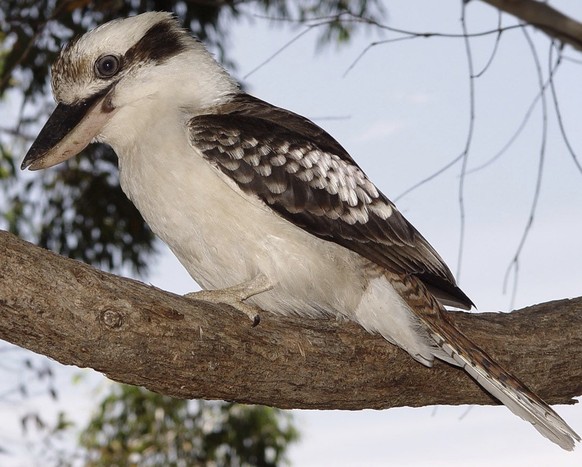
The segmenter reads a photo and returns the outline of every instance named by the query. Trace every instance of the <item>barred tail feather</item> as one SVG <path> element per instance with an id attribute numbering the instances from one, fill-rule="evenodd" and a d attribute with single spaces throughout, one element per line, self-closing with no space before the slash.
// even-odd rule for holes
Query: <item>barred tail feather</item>
<path id="1" fill-rule="evenodd" d="M 566 450 L 570 451 L 574 449 L 576 441 L 580 442 L 580 436 L 549 406 L 518 379 L 492 360 L 489 356 L 450 323 L 442 317 L 437 326 L 434 322 L 429 324 L 429 332 L 439 347 L 481 385 L 486 390 L 519 417 L 531 423 L 542 435 Z"/>
<path id="2" fill-rule="evenodd" d="M 420 280 L 412 275 L 404 275 L 385 271 L 384 274 L 406 303 L 419 322 L 421 328 L 434 342 L 435 348 L 432 356 L 459 365 L 487 391 L 501 402 L 516 415 L 532 424 L 542 435 L 566 450 L 572 451 L 576 442 L 581 440 L 579 435 L 549 406 L 528 388 L 517 378 L 505 370 L 453 325 L 449 320 L 443 307 Z"/>

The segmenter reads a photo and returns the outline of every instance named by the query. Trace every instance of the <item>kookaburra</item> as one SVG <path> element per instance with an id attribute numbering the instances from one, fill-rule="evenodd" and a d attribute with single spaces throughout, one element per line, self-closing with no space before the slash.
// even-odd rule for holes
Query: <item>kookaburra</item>
<path id="1" fill-rule="evenodd" d="M 277 313 L 316 317 L 334 315 L 352 320 L 405 350 L 415 360 L 430 367 L 435 357 L 463 368 L 483 387 L 549 439 L 570 451 L 580 438 L 548 405 L 490 358 L 447 320 L 444 305 L 470 309 L 473 302 L 458 288 L 452 274 L 438 254 L 370 180 L 338 142 L 310 120 L 246 94 L 206 50 L 203 44 L 182 28 L 171 14 L 157 12 L 109 22 L 67 44 L 52 68 L 52 89 L 58 105 L 23 161 L 22 168 L 45 169 L 73 157 L 93 141 L 109 144 L 119 157 L 120 184 L 155 233 L 167 244 L 197 283 L 207 290 L 230 288 L 239 292 L 246 305 Z"/>

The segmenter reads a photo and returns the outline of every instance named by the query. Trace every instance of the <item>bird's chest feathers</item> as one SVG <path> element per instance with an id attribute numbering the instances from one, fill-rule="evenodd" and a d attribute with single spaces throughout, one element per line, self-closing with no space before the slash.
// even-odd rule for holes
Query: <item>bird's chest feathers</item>
<path id="1" fill-rule="evenodd" d="M 172 250 L 195 279 L 206 287 L 226 286 L 225 277 L 230 277 L 229 281 L 244 280 L 257 271 L 256 259 L 266 247 L 262 244 L 259 226 L 265 208 L 253 202 L 224 180 L 217 170 L 205 161 L 189 144 L 183 135 L 181 142 L 179 138 L 163 138 L 172 143 L 161 146 L 155 141 L 122 153 L 118 153 L 120 161 L 120 179 L 123 190 L 136 206 L 152 229 Z"/>

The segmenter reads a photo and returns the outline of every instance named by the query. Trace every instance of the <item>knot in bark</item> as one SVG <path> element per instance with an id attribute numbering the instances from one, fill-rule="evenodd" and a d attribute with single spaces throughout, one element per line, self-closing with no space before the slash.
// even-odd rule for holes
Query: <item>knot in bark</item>
<path id="1" fill-rule="evenodd" d="M 123 315 L 119 312 L 115 310 L 108 309 L 101 312 L 101 319 L 104 324 L 108 327 L 114 329 L 120 328 L 123 324 L 124 320 Z"/>

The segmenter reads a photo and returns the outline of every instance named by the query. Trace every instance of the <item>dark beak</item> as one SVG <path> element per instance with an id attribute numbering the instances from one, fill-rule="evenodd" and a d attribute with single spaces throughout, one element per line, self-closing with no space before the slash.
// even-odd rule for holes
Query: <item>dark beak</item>
<path id="1" fill-rule="evenodd" d="M 111 91 L 114 87 L 114 82 L 108 87 L 85 100 L 71 105 L 59 103 L 26 155 L 21 165 L 22 170 L 26 169 L 35 170 L 47 168 L 69 159 L 80 153 L 100 132 L 111 116 L 114 109 L 111 103 Z"/>

